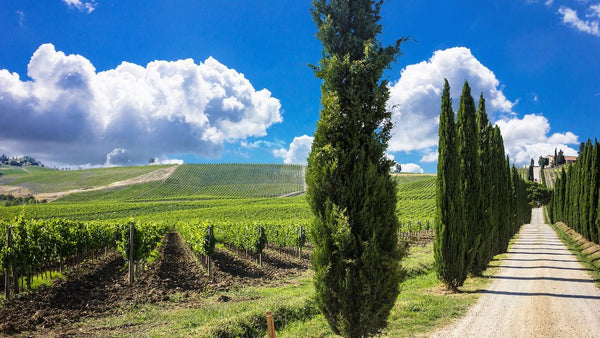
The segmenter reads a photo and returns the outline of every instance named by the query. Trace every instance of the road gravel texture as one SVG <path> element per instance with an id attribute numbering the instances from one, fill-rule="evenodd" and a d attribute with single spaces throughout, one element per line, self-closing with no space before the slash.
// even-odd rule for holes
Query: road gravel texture
<path id="1" fill-rule="evenodd" d="M 523 226 L 516 241 L 512 246 L 489 287 L 479 291 L 482 295 L 477 303 L 469 311 L 466 316 L 453 324 L 435 333 L 433 337 L 600 337 L 600 291 L 587 271 L 570 252 L 557 236 L 551 227 L 544 223 L 542 207 L 532 210 L 532 223 Z"/>

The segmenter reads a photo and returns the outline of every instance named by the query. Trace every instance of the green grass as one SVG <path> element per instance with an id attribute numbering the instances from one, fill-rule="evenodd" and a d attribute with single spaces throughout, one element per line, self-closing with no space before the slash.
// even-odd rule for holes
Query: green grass
<path id="1" fill-rule="evenodd" d="M 7 170 L 0 178 L 0 185 L 17 185 L 26 188 L 35 193 L 46 193 L 88 188 L 107 185 L 114 182 L 128 179 L 145 174 L 158 169 L 168 167 L 169 165 L 154 166 L 119 167 L 107 168 L 65 171 L 33 166 L 28 166 L 18 170 L 14 169 Z"/>
<path id="2" fill-rule="evenodd" d="M 563 223 L 559 223 L 551 225 L 559 237 L 571 252 L 576 255 L 578 259 L 587 270 L 588 268 L 588 272 L 595 281 L 597 286 L 600 287 L 600 250 L 600 245 L 587 241 L 580 235 Z"/>

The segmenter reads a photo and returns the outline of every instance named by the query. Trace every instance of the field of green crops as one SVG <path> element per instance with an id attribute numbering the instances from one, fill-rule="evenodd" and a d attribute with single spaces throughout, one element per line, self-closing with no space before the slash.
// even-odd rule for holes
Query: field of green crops
<path id="1" fill-rule="evenodd" d="M 180 165 L 171 176 L 165 180 L 139 184 L 116 188 L 71 194 L 60 199 L 61 202 L 74 202 L 78 203 L 91 201 L 98 202 L 119 202 L 173 200 L 208 199 L 225 197 L 248 198 L 274 197 L 303 191 L 303 166 L 297 165 L 240 164 L 194 164 L 194 165 Z"/>
<path id="2" fill-rule="evenodd" d="M 234 165 L 182 165 L 164 182 L 154 182 L 132 185 L 120 189 L 92 191 L 68 195 L 52 203 L 10 207 L 0 207 L 0 220 L 9 221 L 20 215 L 30 219 L 63 218 L 82 221 L 99 220 L 122 220 L 133 218 L 148 221 L 166 219 L 174 223 L 185 220 L 219 222 L 225 220 L 239 221 L 294 222 L 310 224 L 312 216 L 304 195 L 291 197 L 270 198 L 302 190 L 302 166 L 262 165 Z M 397 215 L 402 224 L 433 221 L 435 205 L 435 175 L 404 174 L 395 176 L 398 186 L 398 200 Z M 119 176 L 114 172 L 119 168 L 85 170 L 68 172 L 54 171 L 59 174 L 47 174 L 48 169 L 39 168 L 41 172 L 51 178 L 77 173 L 79 177 L 89 177 L 91 181 L 100 182 L 92 175 L 101 174 L 103 183 L 110 183 L 109 176 L 115 181 L 131 177 L 134 172 L 147 172 L 138 168 L 157 168 L 149 166 L 131 168 L 127 175 Z M 40 177 L 37 173 L 24 180 L 31 183 Z M 18 174 L 25 177 L 30 175 Z"/>
<path id="3" fill-rule="evenodd" d="M 26 188 L 35 193 L 44 193 L 55 192 L 94 187 L 107 185 L 114 182 L 128 179 L 148 173 L 158 169 L 169 167 L 168 165 L 152 166 L 120 167 L 80 170 L 59 170 L 34 166 L 17 167 L 5 166 L 0 166 L 0 185 L 5 185 L 20 186 Z"/>

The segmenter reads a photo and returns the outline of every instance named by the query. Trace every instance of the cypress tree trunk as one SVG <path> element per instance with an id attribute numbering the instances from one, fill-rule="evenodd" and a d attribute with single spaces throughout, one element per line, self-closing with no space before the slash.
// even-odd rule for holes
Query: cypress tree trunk
<path id="1" fill-rule="evenodd" d="M 467 270 L 466 261 L 467 239 L 467 229 L 461 214 L 463 209 L 463 199 L 460 193 L 460 182 L 458 177 L 459 165 L 456 140 L 456 130 L 450 95 L 450 88 L 446 79 L 442 96 L 439 132 L 437 177 L 436 192 L 436 220 L 434 229 L 435 233 L 434 252 L 435 264 L 438 278 L 447 285 L 449 289 L 455 290 L 464 283 Z"/>
<path id="2" fill-rule="evenodd" d="M 383 1 L 363 0 L 314 0 L 312 11 L 313 18 L 318 28 L 317 36 L 323 44 L 323 58 L 318 67 L 313 65 L 317 78 L 323 79 L 320 117 L 309 157 L 306 176 L 308 201 L 315 216 L 313 231 L 315 249 L 312 257 L 317 303 L 334 332 L 351 338 L 375 334 L 384 326 L 397 297 L 403 274 L 399 263 L 404 253 L 399 247 L 397 239 L 398 222 L 395 215 L 396 199 L 396 186 L 389 173 L 392 162 L 384 156 L 392 129 L 391 114 L 385 109 L 389 94 L 386 82 L 380 80 L 383 72 L 398 54 L 401 40 L 391 47 L 382 47 L 377 38 L 381 30 L 379 11 Z"/>

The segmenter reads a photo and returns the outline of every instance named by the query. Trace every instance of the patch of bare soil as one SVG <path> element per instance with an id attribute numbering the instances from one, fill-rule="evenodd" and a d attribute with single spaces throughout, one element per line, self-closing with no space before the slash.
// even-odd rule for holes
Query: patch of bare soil
<path id="1" fill-rule="evenodd" d="M 120 295 L 127 287 L 122 286 L 123 274 L 119 272 L 123 265 L 123 259 L 116 253 L 112 253 L 92 262 L 87 262 L 82 264 L 74 270 L 67 274 L 67 280 L 56 281 L 54 287 L 44 287 L 10 302 L 0 309 L 0 334 L 13 334 L 23 331 L 29 331 L 38 328 L 47 328 L 76 322 L 86 317 L 95 316 L 111 311 L 120 301 Z"/>
<path id="2" fill-rule="evenodd" d="M 67 195 L 79 192 L 100 190 L 119 187 L 136 184 L 165 180 L 177 169 L 178 165 L 175 165 L 170 167 L 158 169 L 153 171 L 130 179 L 114 182 L 110 184 L 91 188 L 77 189 L 59 192 L 45 193 L 35 194 L 34 197 L 39 200 L 46 200 L 50 202 Z"/>
<path id="3" fill-rule="evenodd" d="M 32 191 L 24 187 L 19 186 L 1 185 L 0 186 L 0 194 L 11 195 L 19 197 L 29 196 L 33 195 Z"/>

